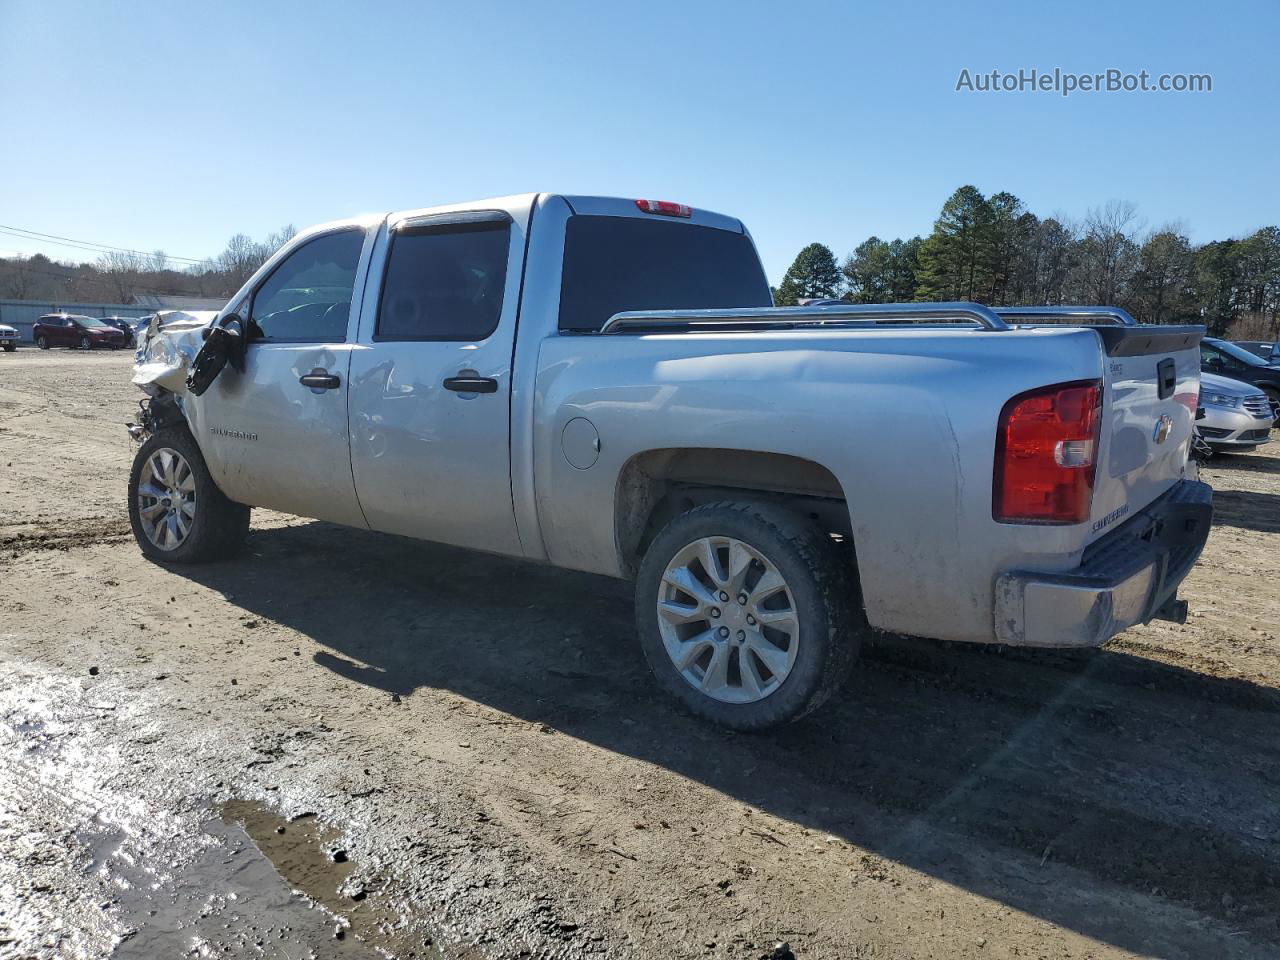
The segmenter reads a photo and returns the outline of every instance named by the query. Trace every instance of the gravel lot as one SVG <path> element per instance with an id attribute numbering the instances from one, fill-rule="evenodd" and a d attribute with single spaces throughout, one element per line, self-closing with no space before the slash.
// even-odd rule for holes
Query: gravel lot
<path id="1" fill-rule="evenodd" d="M 1217 490 L 1217 526 L 1184 591 L 1194 610 L 1187 625 L 1153 624 L 1089 654 L 1020 652 L 884 638 L 868 651 L 835 708 L 772 736 L 732 736 L 684 717 L 654 692 L 634 640 L 628 584 L 256 511 L 247 555 L 235 563 L 172 570 L 144 561 L 129 534 L 123 493 L 133 448 L 123 428 L 137 398 L 125 354 L 22 350 L 0 361 L 0 957 L 500 957 L 523 956 L 890 958 L 1277 957 L 1280 948 L 1280 455 L 1270 450 L 1217 460 L 1204 474 Z"/>

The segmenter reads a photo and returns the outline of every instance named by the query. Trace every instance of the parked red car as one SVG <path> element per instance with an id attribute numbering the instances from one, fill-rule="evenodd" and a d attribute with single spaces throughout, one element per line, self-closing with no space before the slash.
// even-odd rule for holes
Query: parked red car
<path id="1" fill-rule="evenodd" d="M 129 345 L 129 335 L 100 319 L 81 315 L 59 314 L 44 315 L 33 325 L 32 334 L 37 346 L 44 350 L 54 346 L 64 346 L 85 349 L 96 347 L 106 347 L 121 349 Z"/>

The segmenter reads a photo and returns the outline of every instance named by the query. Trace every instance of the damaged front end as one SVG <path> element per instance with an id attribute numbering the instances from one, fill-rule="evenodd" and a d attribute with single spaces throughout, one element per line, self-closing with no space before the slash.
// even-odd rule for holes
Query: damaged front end
<path id="1" fill-rule="evenodd" d="M 218 315 L 212 311 L 191 312 L 167 311 L 153 316 L 138 343 L 132 381 L 148 397 L 139 403 L 140 411 L 136 420 L 126 425 L 130 436 L 139 442 L 168 425 L 185 421 L 184 403 L 189 393 L 197 395 L 204 390 L 193 391 L 191 381 Z"/>
<path id="2" fill-rule="evenodd" d="M 126 424 L 131 437 L 140 441 L 168 424 L 185 418 L 185 397 L 202 395 L 229 362 L 234 369 L 244 371 L 244 342 L 241 319 L 233 313 L 219 320 L 219 313 L 169 311 L 153 316 L 135 354 L 135 368 L 132 380 L 150 399 L 139 403 L 141 412 L 137 421 Z"/>

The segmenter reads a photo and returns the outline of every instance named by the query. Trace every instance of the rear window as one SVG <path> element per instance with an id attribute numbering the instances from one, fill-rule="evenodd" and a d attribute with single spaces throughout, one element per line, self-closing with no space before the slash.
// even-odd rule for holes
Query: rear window
<path id="1" fill-rule="evenodd" d="M 622 311 L 762 307 L 771 306 L 769 287 L 753 245 L 745 234 L 692 224 L 636 218 L 577 215 L 568 219 L 561 289 L 559 324 L 561 330 L 596 331 L 613 315 Z"/>

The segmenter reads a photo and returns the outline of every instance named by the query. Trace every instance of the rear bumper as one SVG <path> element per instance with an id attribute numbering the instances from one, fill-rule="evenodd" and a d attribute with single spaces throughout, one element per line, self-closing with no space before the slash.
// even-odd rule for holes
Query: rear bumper
<path id="1" fill-rule="evenodd" d="M 1180 619 L 1186 608 L 1176 600 L 1176 590 L 1198 558 L 1207 539 L 1212 515 L 1212 490 L 1205 482 L 1183 480 L 1151 505 L 1087 549 L 1079 568 L 1061 573 L 1010 571 L 997 578 L 995 597 L 995 631 L 998 642 L 1022 646 L 1055 647 L 1096 647 L 1129 627 L 1155 618 Z"/>

